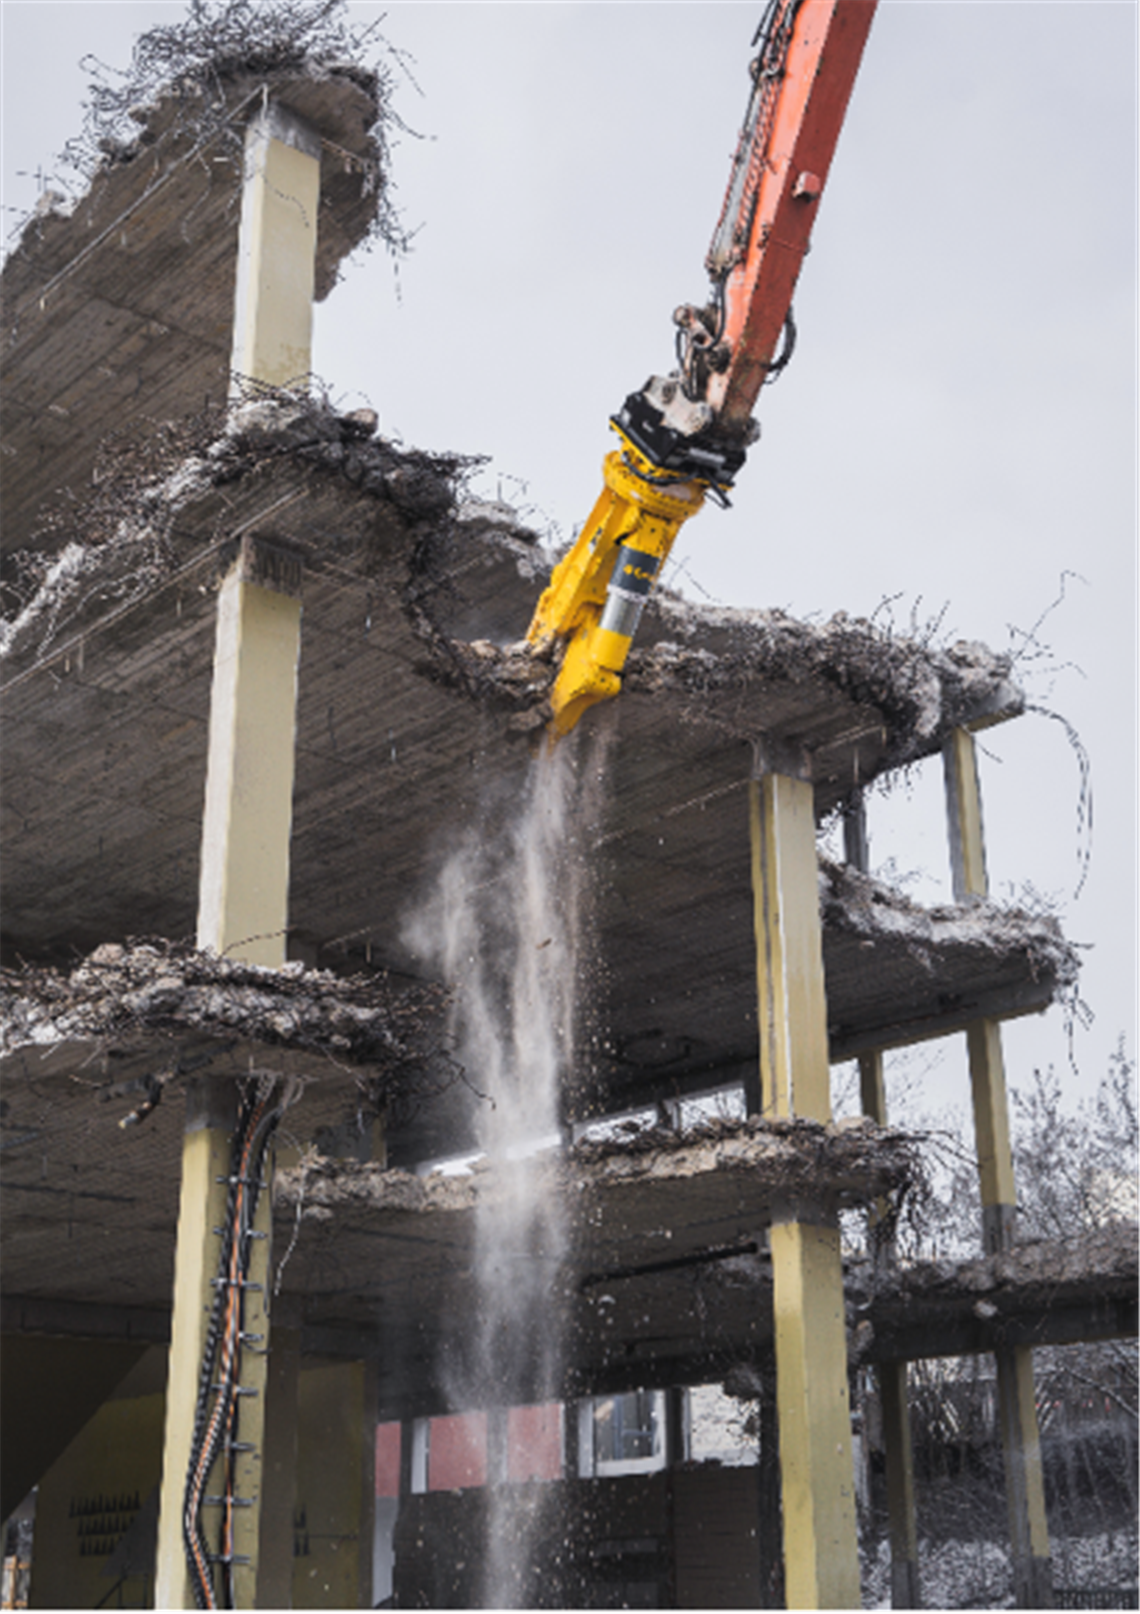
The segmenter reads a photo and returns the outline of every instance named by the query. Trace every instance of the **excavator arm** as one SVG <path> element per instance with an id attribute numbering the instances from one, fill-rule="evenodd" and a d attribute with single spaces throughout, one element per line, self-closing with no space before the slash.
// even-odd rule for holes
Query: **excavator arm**
<path id="1" fill-rule="evenodd" d="M 771 0 L 756 36 L 750 96 L 719 221 L 706 261 L 711 288 L 705 306 L 676 309 L 677 369 L 667 376 L 653 376 L 610 420 L 622 446 L 605 457 L 603 493 L 538 603 L 527 637 L 536 648 L 565 645 L 552 696 L 554 738 L 569 732 L 587 708 L 620 692 L 621 675 L 641 613 L 682 525 L 711 496 L 722 505 L 759 431 L 752 414 L 761 386 L 784 368 L 794 344 L 792 298 L 877 0 Z"/>

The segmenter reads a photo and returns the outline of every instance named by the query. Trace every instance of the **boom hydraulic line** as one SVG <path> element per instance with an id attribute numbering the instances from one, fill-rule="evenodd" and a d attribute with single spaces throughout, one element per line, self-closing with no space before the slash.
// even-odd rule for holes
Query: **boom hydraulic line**
<path id="1" fill-rule="evenodd" d="M 538 603 L 527 638 L 538 649 L 560 642 L 566 645 L 552 695 L 552 736 L 566 735 L 591 705 L 615 696 L 640 615 L 682 524 L 700 509 L 708 493 L 721 505 L 760 430 L 751 415 L 761 387 L 785 366 L 796 338 L 790 304 L 877 0 L 771 0 L 754 41 L 759 50 L 750 65 L 752 86 L 720 219 L 706 260 L 711 292 L 704 307 L 685 305 L 676 310 L 678 368 L 668 376 L 653 376 L 610 421 L 622 444 L 604 462 L 605 488 L 569 553 L 560 562 Z"/>

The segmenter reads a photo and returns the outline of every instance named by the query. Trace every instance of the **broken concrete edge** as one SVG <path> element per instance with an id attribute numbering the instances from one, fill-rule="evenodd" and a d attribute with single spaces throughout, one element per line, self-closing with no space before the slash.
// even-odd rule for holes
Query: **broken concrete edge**
<path id="1" fill-rule="evenodd" d="M 849 1299 L 911 1299 L 921 1301 L 974 1296 L 992 1302 L 1030 1290 L 1054 1291 L 1058 1286 L 1096 1285 L 1137 1278 L 1140 1269 L 1137 1223 L 1121 1219 L 1079 1231 L 1065 1238 L 1019 1238 L 1009 1250 L 990 1255 L 938 1260 L 900 1259 L 887 1263 L 861 1259 L 849 1261 L 846 1270 Z M 984 1306 L 978 1315 L 987 1316 Z"/>
<path id="2" fill-rule="evenodd" d="M 251 1041 L 273 1047 L 311 1051 L 351 1066 L 367 1066 L 371 1076 L 417 1069 L 443 1023 L 446 994 L 432 985 L 394 985 L 386 974 L 341 976 L 292 962 L 277 970 L 217 957 L 188 944 L 159 940 L 102 945 L 70 971 L 29 966 L 0 969 L 0 1053 L 8 1056 L 23 1048 L 47 1049 L 62 1043 L 98 1041 L 106 1047 L 128 1048 L 141 1039 L 168 1039 L 172 1047 L 168 1075 L 178 1075 L 176 1040 L 191 1033 L 213 1039 Z"/>
<path id="3" fill-rule="evenodd" d="M 477 509 L 474 520 L 464 522 L 465 479 L 480 462 L 477 458 L 402 449 L 376 434 L 377 417 L 371 410 L 336 411 L 325 397 L 253 387 L 231 407 L 219 405 L 153 432 L 134 427 L 103 445 L 93 473 L 93 489 L 81 502 L 65 499 L 50 510 L 24 549 L 12 555 L 4 593 L 15 606 L 0 622 L 0 655 L 17 675 L 43 665 L 62 641 L 98 632 L 108 618 L 145 599 L 175 574 L 201 570 L 200 587 L 218 582 L 238 547 L 223 531 L 201 551 L 187 555 L 179 524 L 196 503 L 237 482 L 264 476 L 285 463 L 307 477 L 330 477 L 349 494 L 385 505 L 407 530 L 407 542 L 397 588 L 413 589 L 409 610 L 426 616 L 421 602 L 432 574 L 425 543 L 429 532 L 453 525 L 473 538 L 512 545 L 522 556 L 538 541 L 516 524 L 505 530 L 492 524 Z M 340 560 L 334 538 L 321 558 L 305 556 L 306 564 Z"/>
<path id="4" fill-rule="evenodd" d="M 26 222 L 5 264 L 5 295 L 19 301 L 46 245 L 64 247 L 70 219 L 83 214 L 89 241 L 104 209 L 119 213 L 117 185 L 121 175 L 147 157 L 156 182 L 174 163 L 194 157 L 210 144 L 241 173 L 243 124 L 266 100 L 279 100 L 312 122 L 322 141 L 322 194 L 326 176 L 338 175 L 338 238 L 333 254 L 319 246 L 315 295 L 321 301 L 337 282 L 340 260 L 358 246 L 381 240 L 397 253 L 410 245 L 389 192 L 389 129 L 404 126 L 390 104 L 395 78 L 386 66 L 363 60 L 365 42 L 340 22 L 341 4 L 269 5 L 225 8 L 213 17 L 201 6 L 180 22 L 150 29 L 136 40 L 129 68 L 89 84 L 82 132 L 67 143 L 56 162 L 72 170 L 82 188 L 69 195 L 47 190 Z"/>
<path id="5" fill-rule="evenodd" d="M 0 970 L 0 997 L 4 1010 L 0 1052 L 86 1037 L 189 1030 L 222 1036 L 232 1034 L 277 1045 L 326 1051 L 349 1062 L 390 1064 L 419 1056 L 445 1018 L 447 987 L 425 982 L 394 987 L 386 974 L 343 976 L 293 963 L 278 972 L 200 952 L 189 944 L 153 939 L 129 944 L 105 943 L 69 972 L 44 966 Z M 824 928 L 865 942 L 901 945 L 928 970 L 943 947 L 966 948 L 996 960 L 1024 953 L 1034 979 L 1047 984 L 1055 1000 L 1069 1001 L 1076 995 L 1080 959 L 1054 917 L 984 901 L 927 909 L 871 876 L 821 858 L 819 873 L 820 912 Z M 670 1133 L 653 1134 L 653 1149 L 668 1147 Z"/>
<path id="6" fill-rule="evenodd" d="M 745 742 L 759 737 L 764 686 L 815 678 L 834 687 L 853 703 L 873 708 L 881 715 L 886 751 L 883 763 L 863 781 L 868 783 L 881 772 L 905 766 L 935 752 L 952 729 L 1019 716 L 1027 709 L 1026 693 L 1013 681 L 1011 659 L 970 640 L 941 647 L 899 636 L 841 612 L 823 625 L 795 620 L 779 609 L 734 609 L 691 603 L 659 590 L 647 610 L 642 634 L 657 640 L 631 651 L 623 677 L 623 690 L 659 697 L 700 699 L 718 693 L 755 693 L 757 722 L 723 729 Z M 461 675 L 453 679 L 510 710 L 509 726 L 525 731 L 541 726 L 549 717 L 547 701 L 557 664 L 521 643 L 501 645 L 478 639 L 469 643 L 449 641 L 448 656 Z"/>
<path id="7" fill-rule="evenodd" d="M 388 505 L 407 531 L 407 548 L 392 583 L 426 652 L 425 672 L 469 696 L 504 708 L 507 727 L 529 732 L 545 723 L 556 660 L 521 641 L 507 644 L 451 639 L 439 625 L 438 605 L 458 556 L 482 550 L 489 558 L 509 554 L 539 594 L 549 575 L 550 556 L 540 549 L 538 536 L 500 507 L 467 497 L 466 482 L 478 459 L 402 449 L 376 435 L 372 411 L 338 414 L 326 400 L 301 394 L 261 392 L 249 396 L 229 413 L 219 408 L 167 429 L 148 464 L 142 446 L 109 445 L 97 469 L 94 493 L 54 515 L 16 560 L 25 581 L 20 604 L 3 629 L 0 651 L 19 668 L 39 663 L 64 632 L 97 631 L 101 614 L 147 594 L 185 560 L 173 535 L 180 518 L 212 490 L 262 473 L 281 460 L 340 483 L 347 496 L 375 499 Z M 765 685 L 816 677 L 881 713 L 890 768 L 929 754 L 952 728 L 1000 709 L 1010 716 L 1024 709 L 1025 695 L 1011 683 L 1009 659 L 972 642 L 937 649 L 839 614 L 824 625 L 796 621 L 779 610 L 734 610 L 696 605 L 663 594 L 652 601 L 646 629 L 659 640 L 630 654 L 625 688 L 656 696 L 704 696 L 716 691 L 763 692 Z M 68 540 L 52 554 L 51 525 Z"/>
<path id="8" fill-rule="evenodd" d="M 711 1173 L 746 1173 L 752 1186 L 778 1196 L 799 1196 L 817 1205 L 829 1196 L 837 1203 L 854 1206 L 888 1194 L 896 1199 L 913 1190 L 923 1175 L 916 1137 L 862 1120 L 825 1125 L 810 1121 L 768 1121 L 754 1115 L 743 1120 L 721 1120 L 679 1129 L 653 1127 L 548 1153 L 520 1169 L 537 1174 L 548 1193 L 573 1194 L 579 1206 L 585 1193 L 654 1181 L 675 1181 Z M 301 1217 L 320 1222 L 347 1208 L 418 1214 L 457 1213 L 472 1210 L 483 1199 L 508 1191 L 519 1167 L 495 1165 L 483 1158 L 464 1171 L 451 1173 L 438 1169 L 423 1177 L 400 1169 L 325 1157 L 312 1150 L 301 1163 L 277 1174 L 274 1206 L 294 1207 Z"/>
<path id="9" fill-rule="evenodd" d="M 661 642 L 633 652 L 627 665 L 626 687 L 651 693 L 676 686 L 696 696 L 710 690 L 760 687 L 764 682 L 816 677 L 841 691 L 853 704 L 873 707 L 882 714 L 891 766 L 900 766 L 930 751 L 952 727 L 1000 714 L 1006 717 L 1018 716 L 1025 708 L 1025 693 L 1012 681 L 1012 659 L 972 640 L 941 646 L 929 639 L 910 638 L 841 611 L 824 623 L 799 622 L 778 609 L 746 610 L 696 605 L 662 593 L 655 601 L 657 620 L 649 623 Z M 716 643 L 716 650 L 699 647 L 692 642 L 699 636 Z"/>
<path id="10" fill-rule="evenodd" d="M 965 947 L 997 958 L 1023 952 L 1035 980 L 1050 982 L 1055 997 L 1063 999 L 1076 992 L 1081 963 L 1075 947 L 1065 939 L 1058 921 L 1051 913 L 1033 913 L 1023 908 L 1003 906 L 990 899 L 977 899 L 961 904 L 924 908 L 910 900 L 905 894 L 870 875 L 821 857 L 819 861 L 820 918 L 827 928 L 867 941 L 901 942 L 915 959 L 933 969 L 933 955 L 943 946 Z"/>

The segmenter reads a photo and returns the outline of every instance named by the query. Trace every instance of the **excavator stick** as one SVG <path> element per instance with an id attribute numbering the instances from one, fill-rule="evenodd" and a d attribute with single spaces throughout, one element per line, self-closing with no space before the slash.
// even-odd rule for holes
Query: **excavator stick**
<path id="1" fill-rule="evenodd" d="M 709 375 L 705 395 L 723 432 L 746 427 L 762 386 L 773 365 L 875 10 L 877 0 L 777 0 L 766 31 L 766 48 L 752 65 L 753 86 L 719 223 L 705 264 L 713 281 L 723 285 L 724 321 L 717 341 L 727 352 L 726 367 Z"/>
<path id="2" fill-rule="evenodd" d="M 751 414 L 762 386 L 786 364 L 790 347 L 777 357 L 777 346 L 792 334 L 791 301 L 877 0 L 771 0 L 755 40 L 761 47 L 751 66 L 752 88 L 716 233 L 706 261 L 712 292 L 705 308 L 684 305 L 676 311 L 679 370 L 651 378 L 610 421 L 623 445 L 604 462 L 605 490 L 536 608 L 527 639 L 541 651 L 560 641 L 565 647 L 552 693 L 552 739 L 568 733 L 590 706 L 616 695 L 639 617 L 682 524 L 701 507 L 708 492 L 722 504 L 759 430 Z"/>

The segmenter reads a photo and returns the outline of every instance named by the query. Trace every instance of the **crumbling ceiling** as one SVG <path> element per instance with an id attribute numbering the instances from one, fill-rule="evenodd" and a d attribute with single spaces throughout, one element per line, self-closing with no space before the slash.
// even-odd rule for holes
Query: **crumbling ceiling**
<path id="1" fill-rule="evenodd" d="M 464 826 L 492 822 L 520 792 L 535 737 L 515 728 L 541 700 L 548 669 L 532 663 L 519 691 L 518 653 L 495 649 L 520 635 L 544 575 L 540 556 L 526 534 L 451 510 L 452 465 L 399 455 L 328 412 L 259 404 L 224 438 L 168 474 L 162 499 L 127 509 L 120 534 L 76 554 L 75 568 L 41 590 L 10 645 L 4 694 L 6 889 L 5 923 L 10 955 L 63 960 L 113 939 L 193 934 L 213 631 L 213 588 L 237 535 L 253 533 L 305 564 L 290 911 L 294 953 L 324 964 L 366 959 L 414 975 L 421 971 L 402 930 Z M 590 875 L 588 1032 L 598 1053 L 579 1100 L 637 1101 L 638 1090 L 674 1082 L 679 1090 L 753 1057 L 755 1046 L 747 791 L 755 741 L 793 742 L 812 751 L 820 815 L 837 807 L 855 778 L 937 746 L 950 722 L 1017 704 L 1001 663 L 973 646 L 949 655 L 886 639 L 864 623 L 812 628 L 766 613 L 703 615 L 666 599 L 652 612 L 625 694 L 571 741 L 578 778 L 577 854 Z M 1075 977 L 1074 959 L 1050 921 L 982 907 L 971 915 L 923 915 L 899 897 L 832 875 L 825 889 L 826 964 L 835 1055 L 952 1029 L 977 1016 L 1040 1010 Z M 159 557 L 142 587 L 135 572 L 142 555 Z"/>

